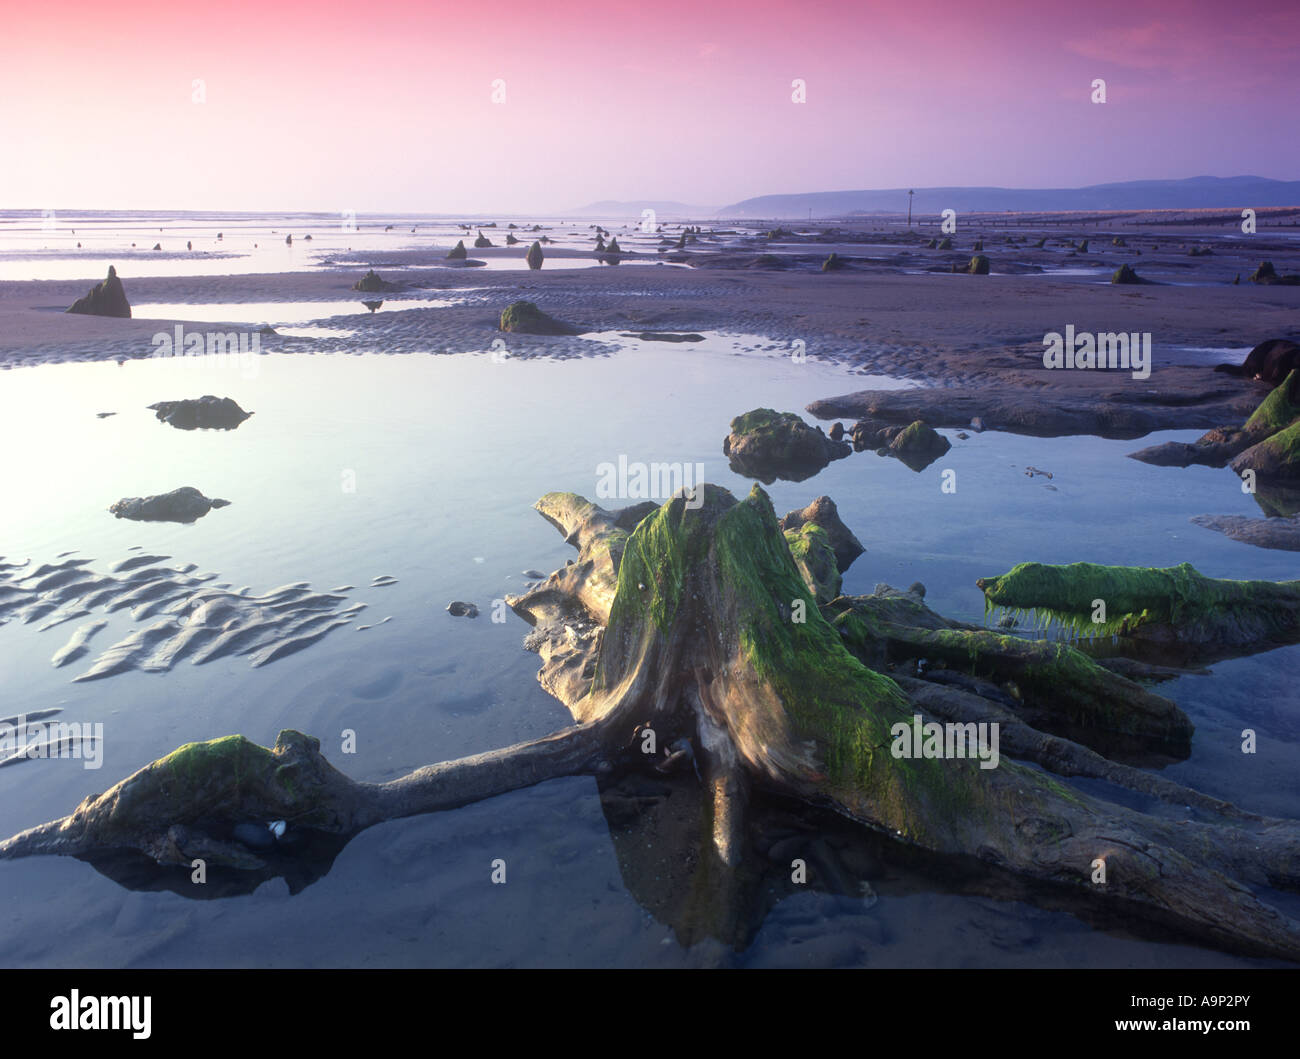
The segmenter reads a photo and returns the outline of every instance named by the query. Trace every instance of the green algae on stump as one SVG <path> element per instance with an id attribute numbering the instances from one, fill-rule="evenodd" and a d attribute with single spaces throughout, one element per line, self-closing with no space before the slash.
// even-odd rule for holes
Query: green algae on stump
<path id="1" fill-rule="evenodd" d="M 1080 634 L 1135 636 L 1171 642 L 1237 644 L 1288 640 L 1300 632 L 1300 581 L 1281 582 L 1220 580 L 1205 577 L 1187 563 L 1167 568 L 1107 566 L 1083 562 L 1066 565 L 1022 563 L 1003 575 L 976 581 L 985 594 L 986 608 L 1002 607 L 1024 613 L 1034 612 Z"/>
<path id="2" fill-rule="evenodd" d="M 548 315 L 537 307 L 535 303 L 521 300 L 512 303 L 503 310 L 500 319 L 500 331 L 539 335 L 572 335 L 578 333 L 577 329 Z"/>

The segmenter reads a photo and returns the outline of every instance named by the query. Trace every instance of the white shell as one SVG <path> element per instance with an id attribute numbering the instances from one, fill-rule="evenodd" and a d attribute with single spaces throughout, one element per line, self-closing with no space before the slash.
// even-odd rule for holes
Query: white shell
<path id="1" fill-rule="evenodd" d="M 282 838 L 285 833 L 287 826 L 285 820 L 279 820 L 268 824 L 268 828 L 272 833 L 276 839 Z"/>

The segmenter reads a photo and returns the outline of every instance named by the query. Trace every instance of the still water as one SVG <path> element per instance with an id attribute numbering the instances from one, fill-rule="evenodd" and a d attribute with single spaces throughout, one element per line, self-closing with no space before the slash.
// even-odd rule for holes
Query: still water
<path id="1" fill-rule="evenodd" d="M 262 356 L 255 374 L 211 359 L 58 365 L 8 371 L 0 382 L 0 439 L 9 458 L 0 526 L 0 556 L 41 564 L 69 552 L 103 572 L 141 548 L 258 592 L 299 580 L 323 590 L 348 584 L 367 607 L 354 622 L 299 653 L 254 670 L 243 657 L 71 684 L 97 653 L 66 669 L 50 665 L 75 623 L 41 632 L 37 624 L 0 624 L 0 716 L 60 707 L 66 719 L 105 723 L 104 766 L 90 771 L 74 760 L 28 761 L 0 770 L 0 832 L 6 835 L 68 812 L 79 802 L 182 743 L 239 732 L 268 746 L 285 726 L 320 736 L 326 757 L 354 778 L 380 782 L 426 764 L 543 735 L 569 723 L 568 713 L 536 685 L 537 658 L 520 648 L 528 627 L 514 615 L 493 624 L 491 602 L 522 589 L 524 569 L 553 570 L 575 554 L 530 506 L 545 491 L 594 493 L 602 461 L 703 463 L 706 478 L 742 495 L 752 483 L 730 472 L 720 449 L 731 417 L 758 405 L 797 411 L 812 399 L 891 383 L 830 366 L 742 352 L 741 342 L 714 334 L 690 348 L 629 341 L 612 357 L 494 362 L 487 356 Z M 575 777 L 449 812 L 384 824 L 354 838 L 321 879 L 293 896 L 278 878 L 247 896 L 208 901 L 123 888 L 78 860 L 51 857 L 0 864 L 0 949 L 11 966 L 670 966 L 726 963 L 759 966 L 1243 965 L 1211 950 L 1102 933 L 1064 912 L 950 892 L 945 880 L 881 855 L 862 897 L 804 893 L 777 903 L 743 953 L 707 939 L 686 947 L 643 897 L 664 882 L 617 850 L 593 780 Z M 1138 446 L 1195 434 L 1173 431 L 1138 443 L 973 434 L 923 473 L 868 452 L 851 455 L 809 481 L 768 486 L 778 514 L 828 493 L 868 550 L 845 576 L 846 593 L 922 580 L 935 610 L 978 622 L 984 610 L 975 579 L 1026 561 L 1194 565 L 1213 577 L 1296 577 L 1294 555 L 1250 548 L 1188 523 L 1195 513 L 1258 513 L 1230 471 L 1155 469 L 1123 457 Z M 1166 774 L 1257 811 L 1295 816 L 1300 724 L 1293 680 L 1298 647 L 1217 665 L 1212 675 L 1162 685 L 1198 726 L 1192 756 Z M 168 491 L 184 484 L 232 502 L 191 525 L 118 521 L 106 510 L 116 499 Z M 177 431 L 156 420 L 146 404 L 207 393 L 231 397 L 256 414 L 233 432 Z M 93 646 L 98 650 L 126 634 L 131 617 L 120 611 Z M 1237 733 L 1254 726 L 1268 752 L 1244 758 Z M 453 598 L 478 603 L 480 619 L 452 619 L 443 608 Z M 495 858 L 510 866 L 506 885 L 489 882 Z M 357 732 L 356 754 L 339 752 L 344 729 Z M 957 471 L 956 493 L 940 491 L 943 469 Z M 1025 476 L 1029 464 L 1052 471 L 1052 479 Z"/>

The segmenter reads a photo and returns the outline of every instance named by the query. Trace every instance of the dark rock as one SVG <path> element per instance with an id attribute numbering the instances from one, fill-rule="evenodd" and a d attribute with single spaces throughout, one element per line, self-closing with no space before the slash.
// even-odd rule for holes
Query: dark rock
<path id="1" fill-rule="evenodd" d="M 72 313 L 125 318 L 131 318 L 131 309 L 126 297 L 121 281 L 116 275 L 115 267 L 110 265 L 106 279 L 91 289 L 86 296 L 76 301 L 66 312 Z"/>
<path id="2" fill-rule="evenodd" d="M 500 321 L 500 331 L 540 335 L 570 335 L 579 333 L 578 329 L 554 318 L 539 309 L 534 303 L 527 301 L 516 301 L 503 310 Z"/>
<path id="3" fill-rule="evenodd" d="M 1135 271 L 1128 264 L 1124 264 L 1112 274 L 1111 284 L 1131 285 L 1142 284 L 1148 282 L 1137 275 Z"/>
<path id="4" fill-rule="evenodd" d="M 837 567 L 841 575 L 865 550 L 863 545 L 841 520 L 835 503 L 828 496 L 819 496 L 804 508 L 789 512 L 779 521 L 783 531 L 795 531 L 809 523 L 819 526 L 826 534 L 834 554 Z"/>
<path id="5" fill-rule="evenodd" d="M 779 413 L 771 409 L 759 408 L 737 417 L 730 424 L 731 432 L 724 441 L 722 452 L 730 458 L 731 470 L 769 484 L 777 478 L 794 481 L 801 481 L 819 472 L 832 460 L 848 456 L 852 450 L 848 444 L 831 440 L 818 428 L 811 427 L 795 413 Z"/>
<path id="6" fill-rule="evenodd" d="M 229 430 L 237 427 L 254 413 L 244 411 L 231 397 L 218 398 L 212 395 L 205 395 L 200 398 L 158 402 L 147 407 L 155 411 L 158 419 L 178 429 L 186 430 L 201 429 L 214 429 Z"/>
<path id="7" fill-rule="evenodd" d="M 952 242 L 951 237 L 946 237 L 938 242 L 937 249 L 942 250 L 952 250 Z"/>
<path id="8" fill-rule="evenodd" d="M 364 292 L 386 292 L 400 289 L 401 285 L 397 283 L 383 280 L 372 268 L 364 277 L 353 284 L 352 290 Z"/>
<path id="9" fill-rule="evenodd" d="M 464 241 L 460 240 L 447 254 L 447 259 L 458 260 L 465 260 L 468 256 Z"/>
<path id="10" fill-rule="evenodd" d="M 989 259 L 985 256 L 980 254 L 971 258 L 966 270 L 968 274 L 975 275 L 988 275 L 990 271 L 990 266 Z"/>
<path id="11" fill-rule="evenodd" d="M 451 601 L 446 608 L 447 612 L 453 616 L 460 617 L 477 618 L 479 611 L 475 604 L 461 601 Z"/>
<path id="12" fill-rule="evenodd" d="M 534 241 L 527 252 L 525 258 L 528 265 L 531 270 L 537 270 L 541 269 L 544 259 L 544 255 L 539 241 Z"/>
<path id="13" fill-rule="evenodd" d="M 837 253 L 832 252 L 825 260 L 822 264 L 821 271 L 826 272 L 840 270 L 846 267 L 845 262 L 839 257 Z"/>
<path id="14" fill-rule="evenodd" d="M 829 432 L 829 437 L 836 442 L 842 440 L 845 430 L 841 422 L 836 421 L 832 426 Z"/>
<path id="15" fill-rule="evenodd" d="M 509 233 L 506 238 L 506 245 L 510 246 L 517 245 L 520 241 L 512 234 L 514 233 Z"/>
<path id="16" fill-rule="evenodd" d="M 125 498 L 114 503 L 108 510 L 117 517 L 140 521 L 167 521 L 190 523 L 204 516 L 212 509 L 228 506 L 228 500 L 205 497 L 196 487 L 180 487 L 168 493 L 141 498 Z"/>
<path id="17" fill-rule="evenodd" d="M 485 236 L 484 237 L 480 229 L 478 236 L 475 240 L 474 247 L 479 249 L 484 248 L 489 248 L 493 246 L 492 242 Z"/>
<path id="18" fill-rule="evenodd" d="M 1215 366 L 1215 371 L 1239 377 L 1262 380 L 1278 386 L 1292 371 L 1300 367 L 1300 344 L 1286 339 L 1271 339 L 1260 343 L 1252 349 L 1242 365 L 1222 364 Z"/>
<path id="19" fill-rule="evenodd" d="M 1250 282 L 1265 285 L 1300 285 L 1300 275 L 1279 275 L 1275 270 L 1271 261 L 1263 261 L 1249 277 Z"/>
<path id="20" fill-rule="evenodd" d="M 951 447 L 951 443 L 922 420 L 917 420 L 904 428 L 893 437 L 889 445 L 889 451 L 913 470 L 919 471 L 947 453 Z"/>

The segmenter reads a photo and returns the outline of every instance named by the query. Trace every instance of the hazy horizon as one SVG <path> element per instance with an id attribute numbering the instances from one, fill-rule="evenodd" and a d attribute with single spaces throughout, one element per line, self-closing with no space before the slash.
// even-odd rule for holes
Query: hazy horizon
<path id="1" fill-rule="evenodd" d="M 6 99 L 22 101 L 0 113 L 0 138 L 11 147 L 0 181 L 0 207 L 211 210 L 554 214 L 602 200 L 660 200 L 718 207 L 758 195 L 909 186 L 1074 187 L 1139 179 L 1300 173 L 1300 143 L 1286 136 L 1294 91 L 1288 61 L 1300 32 L 1300 10 L 1251 0 L 1231 7 L 1159 0 L 1140 9 L 1110 0 L 1063 12 L 1016 0 L 991 11 L 947 0 L 919 0 L 904 7 L 818 2 L 795 11 L 770 2 L 700 5 L 674 0 L 637 11 L 575 1 L 543 10 L 509 1 L 503 8 L 430 9 L 403 0 L 370 17 L 334 0 L 312 5 L 200 4 L 168 11 L 144 0 L 106 6 L 78 1 L 16 10 L 9 15 L 9 55 L 0 77 Z M 1106 80 L 1106 103 L 1089 100 L 1095 78 Z M 791 102 L 795 78 L 805 82 L 806 103 Z"/>

